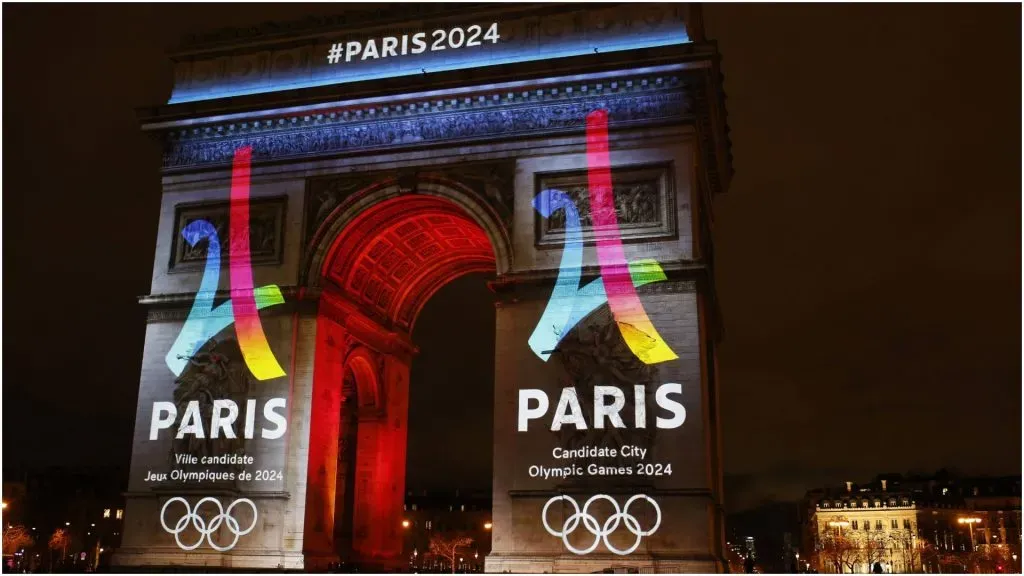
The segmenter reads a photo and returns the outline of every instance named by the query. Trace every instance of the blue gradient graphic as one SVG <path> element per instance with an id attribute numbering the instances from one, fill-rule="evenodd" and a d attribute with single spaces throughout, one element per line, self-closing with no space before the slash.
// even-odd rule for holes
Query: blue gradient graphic
<path id="1" fill-rule="evenodd" d="M 168 104 L 188 102 L 339 84 L 386 78 L 568 57 L 683 44 L 690 42 L 682 21 L 669 19 L 645 30 L 627 29 L 598 34 L 592 31 L 568 34 L 557 38 L 535 36 L 531 38 L 516 38 L 494 44 L 488 42 L 471 48 L 451 49 L 334 64 L 328 64 L 327 57 L 332 43 L 345 41 L 344 37 L 318 44 L 310 50 L 311 65 L 304 68 L 283 71 L 271 70 L 251 79 L 235 77 L 229 80 L 196 82 L 175 86 Z M 359 37 L 349 34 L 349 39 L 365 42 L 374 36 Z M 475 22 L 486 27 L 489 22 Z"/>

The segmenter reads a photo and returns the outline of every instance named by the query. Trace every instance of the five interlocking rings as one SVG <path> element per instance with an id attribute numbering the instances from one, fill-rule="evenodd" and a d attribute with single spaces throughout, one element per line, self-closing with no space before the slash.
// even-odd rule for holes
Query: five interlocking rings
<path id="1" fill-rule="evenodd" d="M 609 495 L 597 494 L 588 499 L 581 510 L 574 499 L 565 495 L 555 496 L 546 503 L 542 511 L 542 521 L 545 528 L 551 535 L 562 538 L 565 548 L 578 555 L 584 555 L 593 552 L 603 539 L 606 548 L 617 555 L 628 555 L 635 551 L 639 546 L 643 537 L 653 534 L 661 524 L 661 510 L 656 501 L 645 495 L 636 495 L 630 498 L 621 510 L 617 502 Z M 639 499 L 644 499 L 649 502 L 656 512 L 656 520 L 652 528 L 646 531 L 642 530 L 636 517 L 629 513 L 630 506 Z M 575 512 L 566 518 L 561 531 L 554 531 L 548 523 L 547 517 L 548 509 L 552 504 L 565 499 L 572 507 Z M 616 549 L 607 538 L 619 527 L 620 522 L 624 523 L 627 529 L 637 537 L 634 544 L 625 550 Z M 594 542 L 586 549 L 577 549 L 570 544 L 568 537 L 577 528 L 581 521 L 585 529 L 595 536 Z M 588 512 L 589 506 L 599 500 L 607 500 L 614 508 L 614 513 L 601 525 L 595 517 Z"/>
<path id="2" fill-rule="evenodd" d="M 231 503 L 225 511 L 220 501 L 213 497 L 205 497 L 197 502 L 194 509 L 190 507 L 188 501 L 181 497 L 175 497 L 168 500 L 161 509 L 160 520 L 162 527 L 169 533 L 174 535 L 176 542 L 181 549 L 188 551 L 196 549 L 206 540 L 213 549 L 222 552 L 232 549 L 237 544 L 240 537 L 249 533 L 255 528 L 257 520 L 257 507 L 251 500 L 244 498 L 238 499 Z M 241 503 L 247 504 L 253 509 L 252 524 L 245 530 L 240 530 L 239 522 L 231 515 L 234 507 Z M 169 505 L 179 500 L 185 507 L 185 514 L 175 525 L 174 529 L 169 528 L 165 520 L 165 514 Z M 219 529 L 223 522 L 235 537 L 229 546 L 222 547 L 213 542 L 213 533 Z M 180 540 L 180 534 L 186 530 L 191 523 L 200 535 L 199 540 L 194 544 L 187 546 Z M 214 502 L 219 513 L 207 524 L 199 513 L 199 509 L 207 502 Z"/>

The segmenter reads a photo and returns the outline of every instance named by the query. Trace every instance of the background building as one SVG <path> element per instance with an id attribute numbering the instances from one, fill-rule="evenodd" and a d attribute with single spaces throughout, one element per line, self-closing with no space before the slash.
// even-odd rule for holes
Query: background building
<path id="1" fill-rule="evenodd" d="M 416 570 L 432 569 L 451 570 L 447 560 L 429 554 L 431 538 L 449 539 L 461 536 L 471 538 L 473 542 L 460 549 L 460 561 L 456 560 L 456 570 L 464 572 L 482 572 L 485 557 L 491 550 L 491 494 L 473 492 L 467 493 L 456 490 L 455 492 L 419 491 L 408 491 L 405 503 L 405 512 L 402 524 L 404 532 L 403 551 L 411 569 Z"/>
<path id="2" fill-rule="evenodd" d="M 876 564 L 885 572 L 960 572 L 971 571 L 1000 572 L 1019 571 L 1021 546 L 1020 517 L 1020 477 L 957 479 L 942 471 L 932 477 L 906 477 L 885 474 L 862 486 L 848 481 L 843 487 L 819 489 L 807 492 L 802 515 L 804 548 L 801 552 L 809 567 L 825 573 L 869 573 Z"/>

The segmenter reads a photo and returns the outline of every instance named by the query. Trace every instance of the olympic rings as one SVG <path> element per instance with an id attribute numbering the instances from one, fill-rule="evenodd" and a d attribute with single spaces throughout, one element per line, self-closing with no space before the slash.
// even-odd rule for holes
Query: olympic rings
<path id="1" fill-rule="evenodd" d="M 615 499 L 608 495 L 598 494 L 588 499 L 581 510 L 575 500 L 571 496 L 561 495 L 551 498 L 544 506 L 542 512 L 542 523 L 550 535 L 562 538 L 565 548 L 578 555 L 588 554 L 594 551 L 602 540 L 608 550 L 618 555 L 629 555 L 639 547 L 643 537 L 653 534 L 659 527 L 662 519 L 661 510 L 655 500 L 643 494 L 635 495 L 628 499 L 625 505 L 621 510 Z M 630 506 L 639 499 L 644 499 L 651 504 L 657 514 L 655 522 L 651 530 L 642 530 L 638 519 L 629 513 Z M 573 513 L 565 519 L 561 531 L 553 530 L 548 522 L 547 516 L 548 510 L 553 503 L 565 500 L 572 506 Z M 636 536 L 635 542 L 626 550 L 621 550 L 613 546 L 607 537 L 619 528 L 620 522 L 624 524 L 627 530 Z M 595 538 L 594 543 L 583 549 L 577 549 L 570 544 L 568 537 L 581 523 Z M 606 500 L 612 504 L 615 512 L 601 525 L 597 519 L 589 513 L 589 508 L 595 501 Z"/>
<path id="2" fill-rule="evenodd" d="M 187 551 L 196 550 L 206 539 L 212 549 L 222 552 L 232 549 L 238 542 L 240 537 L 250 533 L 256 526 L 258 514 L 256 506 L 253 501 L 246 498 L 240 498 L 231 503 L 225 511 L 220 501 L 213 497 L 206 497 L 198 501 L 194 509 L 190 507 L 188 501 L 181 497 L 173 497 L 163 505 L 160 515 L 160 522 L 165 531 L 174 535 L 177 545 L 182 549 Z M 252 508 L 253 517 L 251 526 L 244 530 L 240 530 L 239 522 L 232 515 L 233 509 L 240 503 L 248 504 Z M 185 514 L 178 520 L 173 529 L 167 526 L 165 517 L 168 506 L 179 500 L 185 507 Z M 222 547 L 213 541 L 213 535 L 220 527 L 223 522 L 235 537 L 230 545 Z M 199 514 L 199 509 L 207 502 L 215 503 L 218 513 L 207 526 L 206 522 Z M 188 528 L 189 524 L 193 525 L 200 536 L 196 543 L 188 545 L 181 542 L 180 535 Z"/>

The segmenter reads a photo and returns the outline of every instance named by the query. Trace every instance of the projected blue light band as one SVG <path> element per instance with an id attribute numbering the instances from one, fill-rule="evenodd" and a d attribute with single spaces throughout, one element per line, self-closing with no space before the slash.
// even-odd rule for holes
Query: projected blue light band
<path id="1" fill-rule="evenodd" d="M 642 31 L 637 30 L 608 37 L 593 38 L 583 34 L 545 40 L 517 38 L 511 41 L 464 51 L 427 52 L 383 59 L 363 60 L 329 65 L 327 58 L 333 42 L 318 44 L 310 51 L 311 64 L 305 68 L 286 71 L 269 70 L 252 78 L 236 77 L 223 81 L 213 80 L 195 81 L 175 86 L 168 104 L 188 102 L 349 83 L 383 78 L 415 75 L 586 55 L 683 44 L 691 42 L 681 22 L 662 23 L 658 28 Z"/>

